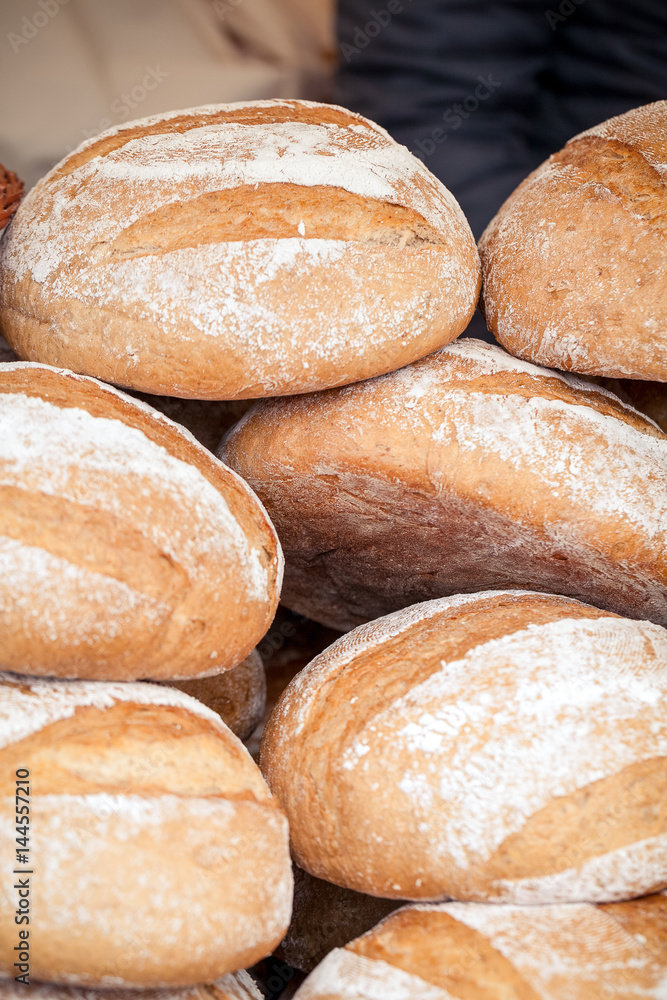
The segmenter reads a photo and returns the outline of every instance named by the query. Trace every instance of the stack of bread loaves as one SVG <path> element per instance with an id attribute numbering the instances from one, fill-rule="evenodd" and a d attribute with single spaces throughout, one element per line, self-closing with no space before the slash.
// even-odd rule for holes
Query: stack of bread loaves
<path id="1" fill-rule="evenodd" d="M 35 1000 L 191 1000 L 246 1000 L 260 996 L 245 970 L 275 950 L 309 974 L 298 1000 L 563 1000 L 667 998 L 667 435 L 632 400 L 659 419 L 660 383 L 667 380 L 664 224 L 667 102 L 631 113 L 575 139 L 513 195 L 483 238 L 487 316 L 505 349 L 461 338 L 479 297 L 481 262 L 457 202 L 426 168 L 373 123 L 340 107 L 279 100 L 180 111 L 120 127 L 91 140 L 56 166 L 26 197 L 0 241 L 0 331 L 20 360 L 0 365 L 0 740 L 3 796 L 0 853 L 7 860 L 0 896 L 0 999 L 13 1000 L 32 976 Z M 267 722 L 258 768 L 243 744 L 262 715 L 267 684 L 259 654 L 282 593 L 291 626 L 307 618 L 344 633 L 293 677 Z M 651 380 L 658 389 L 638 393 L 626 378 Z M 299 869 L 292 925 L 292 859 Z"/>

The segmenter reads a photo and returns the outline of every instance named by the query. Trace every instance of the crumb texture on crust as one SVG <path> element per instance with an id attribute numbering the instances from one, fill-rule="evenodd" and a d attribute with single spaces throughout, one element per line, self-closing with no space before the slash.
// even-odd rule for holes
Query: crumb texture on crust
<path id="1" fill-rule="evenodd" d="M 139 390 L 201 399 L 250 398 L 320 389 L 369 377 L 409 362 L 452 340 L 466 327 L 480 293 L 480 262 L 470 229 L 454 198 L 421 162 L 374 124 L 341 109 L 307 103 L 276 101 L 243 106 L 199 109 L 134 123 L 85 144 L 53 170 L 27 195 L 0 254 L 0 323 L 4 334 L 23 359 L 58 364 Z"/>
<path id="2" fill-rule="evenodd" d="M 484 268 L 484 294 L 487 323 L 504 346 L 514 354 L 539 363 L 598 376 L 667 381 L 667 100 L 631 110 L 575 137 L 534 172 L 510 196 L 482 236 L 479 246 Z"/>
<path id="3" fill-rule="evenodd" d="M 269 511 L 285 549 L 286 571 L 282 600 L 289 607 L 334 628 L 346 629 L 405 606 L 442 595 L 514 586 L 569 595 L 631 617 L 667 622 L 667 437 L 647 418 L 598 385 L 513 358 L 499 348 L 466 338 L 392 374 L 325 393 L 256 403 L 222 441 L 219 455 L 249 482 Z"/>
<path id="4" fill-rule="evenodd" d="M 241 661 L 266 631 L 275 611 L 282 572 L 282 557 L 273 526 L 247 484 L 216 460 L 185 431 L 149 407 L 91 379 L 37 365 L 14 364 L 0 371 L 0 665 L 24 673 L 108 679 L 189 677 L 219 672 Z"/>
<path id="5" fill-rule="evenodd" d="M 288 816 L 295 861 L 313 875 L 359 891 L 397 899 L 458 899 L 528 903 L 623 900 L 667 885 L 667 731 L 664 708 L 667 691 L 667 631 L 656 625 L 619 618 L 563 598 L 531 593 L 507 592 L 437 600 L 395 614 L 346 635 L 318 657 L 290 684 L 269 721 L 262 746 L 261 769 Z"/>

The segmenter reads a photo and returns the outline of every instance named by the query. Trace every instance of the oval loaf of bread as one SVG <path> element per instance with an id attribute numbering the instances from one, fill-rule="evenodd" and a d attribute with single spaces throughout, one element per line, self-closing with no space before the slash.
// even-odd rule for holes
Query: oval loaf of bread
<path id="1" fill-rule="evenodd" d="M 451 903 L 406 907 L 388 917 L 367 934 L 330 953 L 298 990 L 294 1000 L 465 1000 L 589 1000 L 616 997 L 626 1000 L 667 1000 L 667 896 L 657 895 L 610 906 L 583 904 L 528 907 Z"/>
<path id="2" fill-rule="evenodd" d="M 292 877 L 286 820 L 245 748 L 214 712 L 179 691 L 154 684 L 46 680 L 0 675 L 0 755 L 2 782 L 0 847 L 6 859 L 16 856 L 15 775 L 30 774 L 30 866 L 33 872 L 30 976 L 50 982 L 110 987 L 149 987 L 207 982 L 252 964 L 272 951 L 281 939 L 289 922 L 292 898 Z M 19 895 L 12 884 L 17 878 L 6 865 L 0 901 L 0 974 L 11 975 L 19 933 L 13 919 Z"/>
<path id="3" fill-rule="evenodd" d="M 133 389 L 200 399 L 247 398 L 303 392 L 351 382 L 399 367 L 451 341 L 467 326 L 479 295 L 481 268 L 472 233 L 455 199 L 418 159 L 374 123 L 341 108 L 308 102 L 277 100 L 197 108 L 125 124 L 88 141 L 54 168 L 25 198 L 0 248 L 0 330 L 22 358 L 71 368 Z"/>
<path id="4" fill-rule="evenodd" d="M 531 903 L 621 900 L 667 887 L 667 630 L 653 624 L 623 619 L 564 597 L 510 591 L 445 598 L 417 605 L 351 631 L 318 656 L 290 683 L 267 724 L 259 760 L 268 784 L 287 813 L 295 862 L 313 875 L 355 890 L 391 898 Z"/>
<path id="5" fill-rule="evenodd" d="M 479 243 L 484 269 L 484 301 L 488 326 L 511 353 L 540 364 L 602 376 L 667 381 L 667 101 L 663 100 L 627 112 L 576 136 L 521 183 L 488 226 Z"/>
<path id="6" fill-rule="evenodd" d="M 242 479 L 224 467 L 187 432 L 147 406 L 92 379 L 43 366 L 19 363 L 0 366 L 0 666 L 23 673 L 102 679 L 181 678 L 217 673 L 240 662 L 263 636 L 275 613 L 282 574 L 282 557 L 275 532 L 262 506 Z"/>
<path id="7" fill-rule="evenodd" d="M 223 440 L 219 456 L 247 480 L 269 510 L 285 551 L 286 571 L 282 600 L 288 607 L 342 631 L 415 602 L 450 594 L 514 586 L 568 595 L 622 614 L 667 624 L 667 436 L 646 418 L 598 386 L 514 359 L 499 348 L 466 338 L 393 374 L 321 394 L 258 402 Z"/>

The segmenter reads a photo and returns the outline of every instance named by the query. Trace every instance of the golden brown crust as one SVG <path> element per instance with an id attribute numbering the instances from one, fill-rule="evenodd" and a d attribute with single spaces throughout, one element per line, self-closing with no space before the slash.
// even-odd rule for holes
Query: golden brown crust
<path id="1" fill-rule="evenodd" d="M 667 522 L 667 438 L 649 422 L 608 393 L 512 359 L 498 349 L 465 338 L 442 351 L 384 378 L 311 396 L 258 402 L 223 440 L 219 455 L 248 481 L 268 509 L 285 549 L 286 573 L 282 599 L 288 607 L 341 630 L 415 602 L 447 594 L 516 586 L 565 594 L 632 616 L 667 622 L 667 571 L 664 526 Z"/>
<path id="2" fill-rule="evenodd" d="M 37 980 L 97 987 L 156 987 L 208 982 L 264 957 L 279 943 L 289 919 L 292 881 L 286 822 L 246 750 L 214 713 L 179 691 L 153 684 L 47 681 L 5 674 L 0 677 L 0 759 L 2 763 L 4 812 L 0 832 L 3 849 L 10 849 L 16 773 L 29 774 L 30 867 L 41 874 L 32 884 L 32 912 L 38 913 L 38 946 L 31 951 L 30 974 Z M 10 975 L 14 959 L 13 896 L 7 892 L 0 902 L 0 973 Z"/>
<path id="3" fill-rule="evenodd" d="M 662 721 L 649 722 L 643 695 L 632 709 L 625 704 L 626 672 L 651 686 L 656 679 L 655 706 L 666 681 L 667 634 L 656 626 L 622 619 L 559 597 L 515 592 L 452 598 L 413 607 L 350 633 L 314 660 L 288 687 L 267 725 L 261 751 L 261 770 L 289 816 L 293 855 L 299 865 L 316 876 L 362 892 L 393 898 L 536 902 L 623 898 L 661 888 L 667 880 L 664 850 L 667 834 L 663 787 L 667 774 L 667 734 Z"/>
<path id="4" fill-rule="evenodd" d="M 17 364 L 0 369 L 0 397 L 26 436 L 20 462 L 30 446 L 35 456 L 21 475 L 9 439 L 3 463 L 8 472 L 1 490 L 0 527 L 11 560 L 0 581 L 3 630 L 0 663 L 19 672 L 114 679 L 188 677 L 227 669 L 243 659 L 265 632 L 276 610 L 282 560 L 273 527 L 247 487 L 177 426 L 129 398 L 90 379 L 34 365 Z M 39 429 L 48 409 L 51 439 L 41 442 Z M 30 575 L 39 570 L 41 583 L 37 591 Z M 189 523 L 194 541 L 183 532 L 184 517 Z M 24 601 L 25 588 L 38 595 Z M 122 460 L 124 474 L 113 473 Z M 193 560 L 193 545 L 202 549 Z M 143 448 L 141 462 L 134 453 Z"/>
<path id="5" fill-rule="evenodd" d="M 139 391 L 196 399 L 240 399 L 317 390 L 390 371 L 453 340 L 467 326 L 479 295 L 481 268 L 469 227 L 452 197 L 421 164 L 377 126 L 341 109 L 304 103 L 275 101 L 240 107 L 198 109 L 121 128 L 81 148 L 37 185 L 3 249 L 0 272 L 0 320 L 3 332 L 22 358 L 72 368 Z M 109 204 L 133 203 L 133 222 L 109 211 Z M 56 214 L 55 205 L 66 205 L 65 215 Z"/>
<path id="6" fill-rule="evenodd" d="M 542 1000 L 542 996 L 527 983 L 508 959 L 495 949 L 484 935 L 460 922 L 444 911 L 422 911 L 406 908 L 385 920 L 374 930 L 348 945 L 349 950 L 364 957 L 385 962 L 393 967 L 401 969 L 447 991 L 457 1000 Z"/>
<path id="7" fill-rule="evenodd" d="M 667 187 L 665 178 L 667 102 L 659 101 L 615 118 L 575 138 L 524 181 L 507 200 L 480 240 L 485 286 L 484 295 L 487 324 L 511 353 L 548 366 L 602 376 L 667 381 L 667 297 L 665 278 L 665 241 L 667 237 Z"/>

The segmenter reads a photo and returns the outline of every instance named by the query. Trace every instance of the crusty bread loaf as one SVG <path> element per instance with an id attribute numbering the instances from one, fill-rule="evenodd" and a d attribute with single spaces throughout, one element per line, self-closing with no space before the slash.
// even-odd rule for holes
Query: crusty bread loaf
<path id="1" fill-rule="evenodd" d="M 291 682 L 266 727 L 260 761 L 264 775 L 288 816 L 294 861 L 317 877 L 363 892 L 398 899 L 443 899 L 528 903 L 620 900 L 667 887 L 667 630 L 653 624 L 624 619 L 563 597 L 513 591 L 444 598 L 414 606 L 359 628 L 332 644 Z"/>
<path id="2" fill-rule="evenodd" d="M 511 353 L 541 364 L 598 375 L 667 381 L 667 100 L 630 111 L 576 136 L 521 183 L 488 226 L 479 243 L 484 269 L 484 302 L 488 326 Z"/>
<path id="3" fill-rule="evenodd" d="M 402 904 L 395 901 L 376 897 L 346 889 L 312 876 L 295 865 L 294 870 L 294 901 L 291 922 L 281 947 L 282 956 L 290 966 L 308 973 L 333 949 L 340 947 L 371 928 L 380 920 Z"/>
<path id="4" fill-rule="evenodd" d="M 514 359 L 498 348 L 465 338 L 435 354 L 388 376 L 321 394 L 258 402 L 229 433 L 218 454 L 247 480 L 265 504 L 275 524 L 285 552 L 286 570 L 282 599 L 286 606 L 341 630 L 416 602 L 448 594 L 517 586 L 572 596 L 622 614 L 667 624 L 667 437 L 646 419 L 595 385 Z"/>
<path id="5" fill-rule="evenodd" d="M 225 976 L 212 983 L 174 988 L 161 988 L 141 990 L 115 989 L 94 990 L 90 988 L 59 985 L 48 983 L 31 983 L 27 986 L 10 980 L 0 981 L 0 1000 L 263 1000 L 262 995 L 249 974 L 243 970 Z"/>
<path id="6" fill-rule="evenodd" d="M 584 904 L 535 907 L 498 906 L 458 903 L 407 907 L 390 916 L 364 936 L 331 953 L 298 990 L 296 1000 L 469 1000 L 597 1000 L 614 997 L 624 1000 L 667 1000 L 667 897 L 657 895 L 608 908 Z M 627 914 L 619 920 L 615 911 L 622 906 Z"/>
<path id="7" fill-rule="evenodd" d="M 267 688 L 265 671 L 260 655 L 254 650 L 240 664 L 224 672 L 211 677 L 180 681 L 163 682 L 193 697 L 218 714 L 235 735 L 244 740 L 250 736 L 262 719 L 265 709 Z"/>
<path id="8" fill-rule="evenodd" d="M 308 102 L 276 100 L 198 108 L 123 125 L 85 143 L 53 169 L 25 198 L 0 248 L 0 330 L 22 358 L 71 368 L 133 389 L 200 399 L 229 399 L 295 393 L 343 384 L 392 370 L 451 341 L 468 325 L 480 291 L 480 262 L 470 229 L 454 198 L 421 162 L 374 123 L 341 108 Z"/>
<path id="9" fill-rule="evenodd" d="M 2 800 L 0 816 L 0 851 L 9 862 L 16 856 L 15 777 L 17 769 L 30 771 L 30 807 L 29 866 L 32 872 L 30 977 L 51 982 L 110 987 L 149 987 L 209 982 L 263 958 L 280 942 L 289 921 L 293 890 L 287 824 L 246 749 L 213 712 L 181 692 L 157 684 L 48 681 L 5 674 L 0 677 L 0 749 Z M 5 864 L 0 895 L 0 975 L 12 975 L 19 928 L 13 923 L 18 897 L 10 864 Z"/>
<path id="10" fill-rule="evenodd" d="M 217 673 L 242 661 L 261 638 L 275 614 L 282 571 L 282 558 L 275 532 L 262 507 L 245 483 L 222 465 L 181 428 L 148 407 L 92 379 L 38 365 L 9 364 L 0 369 L 0 666 L 23 673 L 108 679 L 183 678 Z"/>

